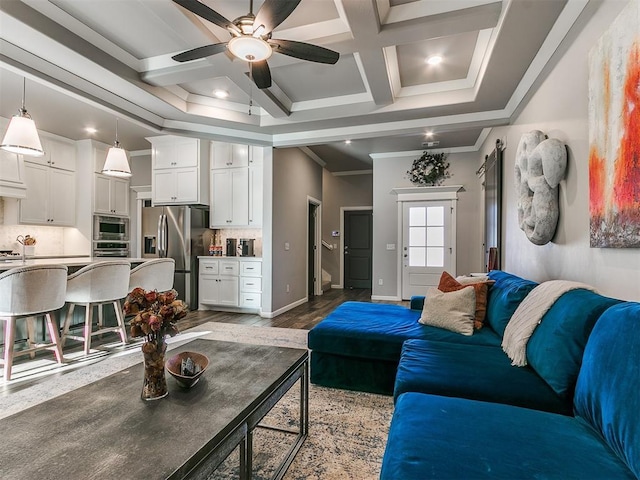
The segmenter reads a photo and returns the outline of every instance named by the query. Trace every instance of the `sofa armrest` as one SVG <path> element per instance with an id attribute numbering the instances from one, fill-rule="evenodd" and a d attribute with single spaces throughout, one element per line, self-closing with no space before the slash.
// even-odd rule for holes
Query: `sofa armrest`
<path id="1" fill-rule="evenodd" d="M 415 310 L 423 310 L 425 296 L 412 296 L 410 300 L 410 309 Z"/>

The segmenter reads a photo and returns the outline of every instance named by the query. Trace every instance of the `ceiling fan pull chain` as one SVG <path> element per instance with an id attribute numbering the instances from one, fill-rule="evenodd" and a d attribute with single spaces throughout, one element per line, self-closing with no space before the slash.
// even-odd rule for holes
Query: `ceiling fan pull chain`
<path id="1" fill-rule="evenodd" d="M 248 115 L 251 116 L 252 114 L 252 93 L 254 81 L 253 80 L 253 62 L 249 62 L 249 67 L 250 87 L 250 91 L 249 108 Z"/>

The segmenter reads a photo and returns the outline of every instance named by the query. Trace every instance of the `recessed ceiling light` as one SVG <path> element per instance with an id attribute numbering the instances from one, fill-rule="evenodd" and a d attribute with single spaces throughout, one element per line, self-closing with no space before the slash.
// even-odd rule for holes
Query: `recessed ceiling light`
<path id="1" fill-rule="evenodd" d="M 229 95 L 229 93 L 225 90 L 218 89 L 213 92 L 216 97 L 219 98 L 223 99 L 228 97 Z"/>
<path id="2" fill-rule="evenodd" d="M 349 145 L 350 143 L 351 145 L 351 140 L 345 140 L 345 144 Z"/>
<path id="3" fill-rule="evenodd" d="M 90 134 L 93 134 L 97 133 L 97 129 L 93 127 L 86 127 L 84 131 Z"/>
<path id="4" fill-rule="evenodd" d="M 432 56 L 431 56 L 426 59 L 426 63 L 430 65 L 436 65 L 440 64 L 443 60 L 444 59 L 440 56 L 438 55 L 434 55 Z"/>
<path id="5" fill-rule="evenodd" d="M 427 131 L 425 134 L 426 137 L 429 138 L 433 136 L 433 132 L 431 131 Z"/>

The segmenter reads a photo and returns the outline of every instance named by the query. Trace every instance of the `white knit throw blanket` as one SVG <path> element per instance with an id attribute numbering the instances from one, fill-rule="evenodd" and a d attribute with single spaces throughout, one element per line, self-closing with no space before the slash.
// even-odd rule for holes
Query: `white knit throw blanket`
<path id="1" fill-rule="evenodd" d="M 544 315 L 553 305 L 558 298 L 568 291 L 576 289 L 587 289 L 595 292 L 594 287 L 578 282 L 559 280 L 554 280 L 541 283 L 530 292 L 519 305 L 506 326 L 502 341 L 502 347 L 504 351 L 512 361 L 513 366 L 527 366 L 526 351 L 527 343 L 538 324 L 540 324 Z"/>

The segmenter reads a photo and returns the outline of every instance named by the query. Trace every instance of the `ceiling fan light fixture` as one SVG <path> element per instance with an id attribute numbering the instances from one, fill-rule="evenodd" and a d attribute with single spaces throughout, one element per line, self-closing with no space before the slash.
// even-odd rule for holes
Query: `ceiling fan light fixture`
<path id="1" fill-rule="evenodd" d="M 242 60 L 250 62 L 258 62 L 268 59 L 272 53 L 272 47 L 264 40 L 249 35 L 247 36 L 234 37 L 229 41 L 227 46 L 233 55 Z"/>

